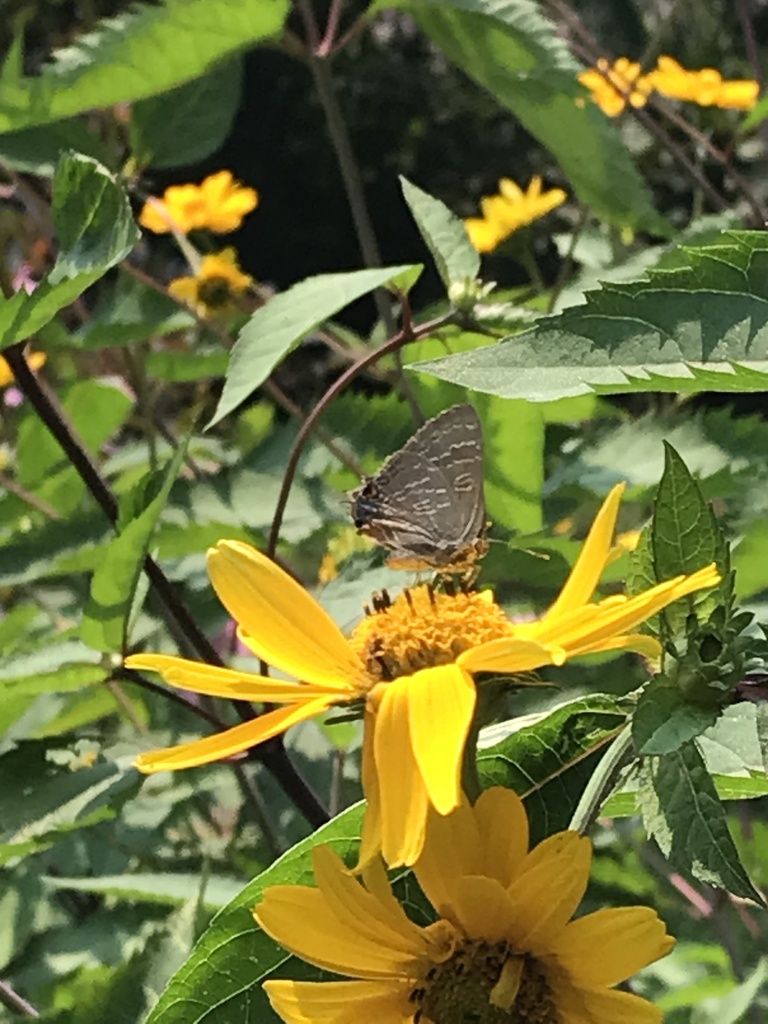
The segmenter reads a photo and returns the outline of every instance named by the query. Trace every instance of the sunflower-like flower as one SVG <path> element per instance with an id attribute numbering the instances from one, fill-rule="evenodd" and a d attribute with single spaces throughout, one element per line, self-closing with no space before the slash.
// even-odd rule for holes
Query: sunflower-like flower
<path id="1" fill-rule="evenodd" d="M 568 196 L 560 187 L 543 192 L 541 176 L 533 176 L 526 191 L 509 178 L 499 180 L 499 194 L 481 198 L 482 218 L 466 218 L 464 223 L 470 239 L 476 250 L 482 253 L 490 252 L 515 232 L 542 217 L 563 203 Z"/>
<path id="2" fill-rule="evenodd" d="M 641 76 L 641 64 L 631 61 L 626 57 L 620 57 L 612 65 L 605 57 L 598 60 L 595 68 L 587 69 L 578 76 L 580 83 L 589 89 L 593 100 L 608 117 L 615 117 L 622 113 L 627 104 L 637 108 L 645 105 L 652 88 L 647 76 Z"/>
<path id="3" fill-rule="evenodd" d="M 169 685 L 211 696 L 277 704 L 282 707 L 222 732 L 196 741 L 141 754 L 134 764 L 145 773 L 190 767 L 233 756 L 335 706 L 358 705 L 364 708 L 362 780 L 368 803 L 363 829 L 361 863 L 381 849 L 389 865 L 412 864 L 421 853 L 428 810 L 447 815 L 461 803 L 461 767 L 477 701 L 474 676 L 479 673 L 519 674 L 597 652 L 628 650 L 657 658 L 661 648 L 655 638 L 635 632 L 638 626 L 670 603 L 720 581 L 714 563 L 690 575 L 667 580 L 633 597 L 615 595 L 593 603 L 592 597 L 609 556 L 623 485 L 615 486 L 602 505 L 570 575 L 554 604 L 542 617 L 528 623 L 512 623 L 489 591 L 453 594 L 437 593 L 426 584 L 409 589 L 391 602 L 383 596 L 347 639 L 323 608 L 299 584 L 263 554 L 242 541 L 224 540 L 208 551 L 208 572 L 217 595 L 238 625 L 239 638 L 255 656 L 299 682 L 274 679 L 161 654 L 135 654 L 126 659 L 127 668 L 157 671 Z"/>
<path id="4" fill-rule="evenodd" d="M 360 882 L 329 847 L 319 846 L 313 852 L 316 887 L 283 885 L 269 888 L 253 914 L 263 930 L 284 947 L 315 966 L 358 980 L 319 982 L 269 980 L 263 985 L 276 1013 L 289 1024 L 329 1024 L 365 1020 L 383 1024 L 453 1024 L 464 1021 L 557 1024 L 661 1024 L 662 1011 L 641 997 L 612 987 L 669 952 L 675 943 L 654 911 L 644 906 L 604 909 L 570 920 L 585 892 L 590 871 L 591 843 L 573 831 L 553 835 L 528 852 L 528 821 L 520 799 L 510 790 L 495 787 L 482 794 L 473 808 L 465 803 L 447 817 L 430 816 L 423 853 L 413 870 L 437 918 L 423 928 L 410 920 L 393 894 L 379 858 L 370 863 Z"/>
<path id="5" fill-rule="evenodd" d="M 253 279 L 241 271 L 237 263 L 237 252 L 232 248 L 228 248 L 218 253 L 207 255 L 202 258 L 196 274 L 175 279 L 168 284 L 168 291 L 173 297 L 193 307 L 201 317 L 212 318 L 229 314 L 236 309 L 236 300 L 253 284 Z"/>
<path id="6" fill-rule="evenodd" d="M 659 56 L 655 69 L 648 74 L 647 80 L 656 91 L 668 98 L 696 103 L 702 106 L 716 106 L 722 108 L 749 110 L 755 106 L 759 93 L 759 83 L 754 80 L 724 80 L 720 72 L 713 68 L 706 68 L 695 70 L 686 69 L 670 56 Z"/>
<path id="7" fill-rule="evenodd" d="M 258 194 L 255 189 L 240 185 L 229 170 L 223 170 L 207 177 L 199 186 L 191 183 L 171 186 L 165 191 L 161 199 L 151 198 L 145 204 L 139 216 L 141 226 L 155 233 L 165 233 L 177 231 L 185 234 L 197 229 L 207 229 L 220 234 L 231 232 L 239 228 L 245 216 L 258 206 Z"/>

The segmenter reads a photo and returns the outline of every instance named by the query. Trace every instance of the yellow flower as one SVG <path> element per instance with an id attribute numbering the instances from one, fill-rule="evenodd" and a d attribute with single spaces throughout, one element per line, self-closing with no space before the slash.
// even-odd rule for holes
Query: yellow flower
<path id="1" fill-rule="evenodd" d="M 565 191 L 557 188 L 542 193 L 542 178 L 534 175 L 525 193 L 512 179 L 506 178 L 499 180 L 499 194 L 481 198 L 482 218 L 466 218 L 464 223 L 473 246 L 480 252 L 490 252 L 516 231 L 542 217 L 563 203 L 567 197 Z"/>
<path id="2" fill-rule="evenodd" d="M 173 279 L 168 286 L 168 291 L 175 298 L 193 307 L 201 317 L 211 318 L 231 313 L 236 307 L 235 300 L 246 291 L 252 283 L 252 278 L 241 271 L 237 264 L 237 253 L 232 247 L 217 253 L 205 256 L 196 275 Z"/>
<path id="3" fill-rule="evenodd" d="M 514 675 L 600 651 L 631 650 L 652 658 L 661 654 L 656 639 L 632 631 L 669 603 L 720 581 L 715 566 L 669 580 L 633 597 L 615 595 L 594 603 L 591 599 L 609 553 L 623 485 L 611 490 L 596 518 L 569 577 L 554 604 L 541 618 L 525 623 L 511 622 L 489 592 L 446 594 L 423 585 L 407 590 L 392 602 L 384 595 L 347 639 L 320 605 L 295 581 L 259 551 L 240 541 L 223 540 L 208 552 L 208 571 L 217 595 L 238 625 L 240 640 L 260 659 L 301 683 L 270 678 L 160 654 L 135 654 L 126 659 L 127 668 L 154 670 L 173 686 L 212 696 L 283 705 L 275 710 L 221 733 L 189 743 L 141 754 L 135 764 L 144 773 L 191 767 L 237 754 L 337 705 L 364 704 L 363 785 L 368 803 L 364 826 L 361 858 L 364 863 L 381 848 L 389 865 L 412 864 L 421 853 L 428 808 L 447 815 L 460 804 L 462 760 L 476 705 L 475 673 Z"/>
<path id="4" fill-rule="evenodd" d="M 0 388 L 4 388 L 12 384 L 15 380 L 14 374 L 5 358 L 0 355 Z M 26 360 L 31 370 L 36 372 L 46 363 L 47 357 L 44 353 L 38 352 L 31 352 L 26 354 Z"/>
<path id="5" fill-rule="evenodd" d="M 228 233 L 239 228 L 244 217 L 258 205 L 258 193 L 253 188 L 241 186 L 227 169 L 205 178 L 201 185 L 189 184 L 169 186 L 161 199 L 151 198 L 146 202 L 139 217 L 141 226 L 156 233 L 167 233 L 173 229 L 185 234 L 193 230 L 206 228 L 216 233 Z"/>
<path id="6" fill-rule="evenodd" d="M 321 846 L 312 851 L 317 887 L 284 885 L 268 888 L 253 915 L 265 932 L 287 949 L 316 966 L 358 980 L 318 982 L 270 980 L 263 985 L 275 1012 L 289 1024 L 338 1024 L 366 1020 L 382 1024 L 478 1021 L 538 1022 L 545 1024 L 661 1024 L 662 1012 L 646 1000 L 612 987 L 668 953 L 675 942 L 656 913 L 648 907 L 605 908 L 571 921 L 587 887 L 591 858 L 591 842 L 573 831 L 554 834 L 529 853 L 527 819 L 520 799 L 511 791 L 495 787 L 482 794 L 473 809 L 465 803 L 448 817 L 430 816 L 424 852 L 413 870 L 438 919 L 423 927 L 410 920 L 392 892 L 380 860 L 373 861 L 359 882 L 330 848 Z"/>
<path id="7" fill-rule="evenodd" d="M 759 83 L 753 80 L 723 80 L 720 72 L 712 68 L 705 68 L 694 71 L 685 69 L 673 58 L 666 56 L 659 56 L 656 69 L 647 76 L 652 88 L 668 98 L 697 103 L 702 106 L 714 106 L 744 110 L 750 110 L 757 102 L 759 91 Z"/>
<path id="8" fill-rule="evenodd" d="M 622 113 L 628 103 L 635 108 L 645 106 L 652 87 L 647 76 L 641 76 L 641 65 L 624 57 L 619 57 L 612 66 L 604 57 L 599 59 L 595 68 L 584 71 L 578 76 L 580 83 L 590 90 L 593 100 L 608 117 L 615 117 Z"/>

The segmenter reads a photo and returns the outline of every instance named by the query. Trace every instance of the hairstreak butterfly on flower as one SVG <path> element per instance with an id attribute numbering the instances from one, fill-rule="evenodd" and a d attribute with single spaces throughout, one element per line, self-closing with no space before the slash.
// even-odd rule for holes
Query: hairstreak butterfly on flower
<path id="1" fill-rule="evenodd" d="M 459 404 L 448 409 L 424 424 L 399 451 L 390 456 L 378 472 L 350 493 L 352 518 L 358 531 L 390 550 L 387 562 L 392 567 L 414 570 L 433 569 L 443 573 L 466 572 L 487 552 L 488 544 L 484 535 L 487 526 L 484 495 L 482 430 L 476 411 L 469 404 Z"/>

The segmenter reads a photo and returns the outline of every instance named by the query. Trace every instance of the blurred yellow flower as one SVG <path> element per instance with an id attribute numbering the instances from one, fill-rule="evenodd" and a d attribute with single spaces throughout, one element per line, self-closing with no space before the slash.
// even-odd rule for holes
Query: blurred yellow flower
<path id="1" fill-rule="evenodd" d="M 657 640 L 634 630 L 671 602 L 720 581 L 715 565 L 661 583 L 631 597 L 615 595 L 596 602 L 592 599 L 610 551 L 623 485 L 611 490 L 597 515 L 574 566 L 556 601 L 540 618 L 523 623 L 511 621 L 489 591 L 450 594 L 422 585 L 408 589 L 394 600 L 381 595 L 348 639 L 314 598 L 265 555 L 241 541 L 224 540 L 208 551 L 208 569 L 216 594 L 238 625 L 238 636 L 255 656 L 298 682 L 267 677 L 160 654 L 135 654 L 125 659 L 127 668 L 157 671 L 172 686 L 212 696 L 283 705 L 226 731 L 181 745 L 142 753 L 134 764 L 145 773 L 185 768 L 231 757 L 333 707 L 355 705 L 364 711 L 362 778 L 367 804 L 360 855 L 364 864 L 380 850 L 389 865 L 413 864 L 421 852 L 428 813 L 450 814 L 461 802 L 461 769 L 477 703 L 474 675 L 488 673 L 514 676 L 597 652 L 631 650 L 653 659 L 661 650 Z"/>
<path id="2" fill-rule="evenodd" d="M 600 57 L 595 68 L 586 70 L 578 76 L 579 82 L 590 90 L 593 100 L 608 117 L 616 117 L 623 111 L 628 103 L 634 107 L 641 107 L 645 105 L 652 87 L 646 76 L 641 76 L 641 65 L 624 57 L 619 57 L 612 66 L 607 59 Z"/>
<path id="3" fill-rule="evenodd" d="M 482 198 L 480 203 L 483 216 L 479 218 L 466 218 L 464 223 L 473 246 L 481 253 L 490 252 L 508 237 L 521 228 L 544 216 L 565 201 L 568 195 L 559 187 L 542 193 L 542 178 L 534 175 L 525 193 L 515 182 L 508 178 L 501 179 L 499 183 L 499 194 Z"/>
<path id="4" fill-rule="evenodd" d="M 252 278 L 241 271 L 237 264 L 237 253 L 232 247 L 217 253 L 204 256 L 197 274 L 172 280 L 168 286 L 169 293 L 175 298 L 193 307 L 200 317 L 211 318 L 228 314 L 236 310 L 236 301 L 248 288 L 252 283 Z"/>
<path id="5" fill-rule="evenodd" d="M 173 229 L 184 234 L 197 229 L 208 229 L 216 233 L 228 233 L 239 228 L 244 217 L 258 205 L 258 193 L 253 188 L 241 186 L 227 169 L 206 177 L 200 185 L 188 184 L 170 186 L 163 195 L 162 199 L 150 198 L 145 204 L 139 217 L 140 226 L 156 233 L 167 233 Z"/>
<path id="6" fill-rule="evenodd" d="M 528 823 L 520 797 L 508 789 L 492 788 L 482 794 L 473 808 L 465 802 L 448 817 L 430 816 L 423 853 L 413 871 L 434 912 L 432 923 L 421 925 L 411 920 L 393 893 L 380 859 L 372 862 L 359 881 L 328 845 L 313 849 L 316 886 L 281 885 L 268 888 L 252 913 L 264 931 L 288 950 L 316 967 L 355 979 L 321 982 L 270 980 L 263 984 L 275 1012 L 288 1024 L 347 1024 L 359 1021 L 393 1024 L 470 1021 L 518 1024 L 662 1024 L 662 1011 L 647 1000 L 614 987 L 670 951 L 675 942 L 654 910 L 640 905 L 601 909 L 572 920 L 587 887 L 591 863 L 591 842 L 571 830 L 552 835 L 529 852 Z"/>
<path id="7" fill-rule="evenodd" d="M 5 388 L 14 382 L 15 378 L 13 373 L 8 363 L 4 357 L 0 356 L 0 388 Z M 25 357 L 30 369 L 35 373 L 46 363 L 47 357 L 44 353 L 38 352 L 29 352 Z"/>
<path id="8" fill-rule="evenodd" d="M 702 106 L 713 106 L 743 110 L 750 110 L 756 104 L 759 92 L 759 83 L 753 80 L 724 80 L 718 70 L 711 68 L 705 68 L 698 70 L 687 70 L 670 56 L 659 56 L 657 66 L 646 78 L 654 89 L 667 98 L 697 103 Z"/>

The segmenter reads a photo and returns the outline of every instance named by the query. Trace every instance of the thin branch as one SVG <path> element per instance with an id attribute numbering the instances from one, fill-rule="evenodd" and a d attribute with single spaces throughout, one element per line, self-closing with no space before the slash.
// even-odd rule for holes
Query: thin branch
<path id="1" fill-rule="evenodd" d="M 41 1015 L 32 1004 L 18 994 L 7 982 L 0 980 L 0 1004 L 5 1006 L 17 1015 L 36 1018 Z"/>

